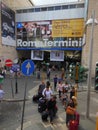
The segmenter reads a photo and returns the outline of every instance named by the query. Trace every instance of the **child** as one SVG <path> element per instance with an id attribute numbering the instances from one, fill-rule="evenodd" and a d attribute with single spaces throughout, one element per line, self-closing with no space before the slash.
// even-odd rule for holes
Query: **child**
<path id="1" fill-rule="evenodd" d="M 68 103 L 68 96 L 63 90 L 61 98 L 62 102 L 64 108 L 66 108 L 66 107 Z"/>

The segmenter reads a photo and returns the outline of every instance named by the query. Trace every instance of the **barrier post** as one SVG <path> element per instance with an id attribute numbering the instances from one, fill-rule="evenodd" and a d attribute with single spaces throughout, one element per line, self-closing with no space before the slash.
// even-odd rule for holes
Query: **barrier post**
<path id="1" fill-rule="evenodd" d="M 77 94 L 78 84 L 77 84 L 74 86 L 75 90 L 75 96 L 77 99 Z"/>
<path id="2" fill-rule="evenodd" d="M 45 73 L 43 71 L 42 76 L 42 80 L 45 80 Z"/>
<path id="3" fill-rule="evenodd" d="M 96 114 L 96 130 L 98 130 L 98 111 Z"/>

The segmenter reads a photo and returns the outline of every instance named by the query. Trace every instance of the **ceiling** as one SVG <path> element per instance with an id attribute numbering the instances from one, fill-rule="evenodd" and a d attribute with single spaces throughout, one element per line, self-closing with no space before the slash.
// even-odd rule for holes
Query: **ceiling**
<path id="1" fill-rule="evenodd" d="M 30 0 L 33 1 L 34 5 L 38 5 L 36 6 L 41 5 L 47 5 L 56 4 L 63 3 L 76 2 L 83 1 L 81 0 Z"/>
<path id="2" fill-rule="evenodd" d="M 32 8 L 30 7 L 34 6 L 31 0 L 1 0 L 1 2 L 5 3 L 8 7 L 14 10 L 28 8 Z"/>
<path id="3" fill-rule="evenodd" d="M 4 3 L 10 8 L 14 10 L 23 9 L 28 8 L 32 8 L 34 6 L 45 5 L 49 4 L 47 5 L 52 4 L 60 3 L 69 2 L 73 2 L 78 1 L 79 2 L 84 0 L 0 0 L 0 1 Z"/>

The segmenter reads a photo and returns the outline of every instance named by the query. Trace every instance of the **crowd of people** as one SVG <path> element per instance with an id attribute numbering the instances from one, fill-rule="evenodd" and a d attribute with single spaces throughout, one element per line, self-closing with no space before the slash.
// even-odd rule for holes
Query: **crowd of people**
<path id="1" fill-rule="evenodd" d="M 74 114 L 76 110 L 77 102 L 77 100 L 75 96 L 75 91 L 76 91 L 74 86 L 68 86 L 70 85 L 66 82 L 68 81 L 60 80 L 57 76 L 56 74 L 53 79 L 54 83 L 54 89 L 49 80 L 48 82 L 47 80 L 46 84 L 43 80 L 39 86 L 38 91 L 37 97 L 37 101 L 40 102 L 43 97 L 46 101 L 45 103 L 46 105 L 45 109 L 43 111 L 49 112 L 48 113 L 49 118 L 50 116 L 50 123 L 54 124 L 53 123 L 53 121 L 56 115 L 57 111 L 58 109 L 59 111 L 59 107 L 57 105 L 57 99 L 59 99 L 61 101 L 62 105 L 63 108 L 64 106 L 64 110 L 66 114 L 66 126 L 70 126 L 69 125 L 70 120 L 74 119 Z M 56 95 L 54 94 L 56 91 Z M 70 109 L 70 113 L 69 111 Z"/>
<path id="2" fill-rule="evenodd" d="M 45 83 L 43 80 L 39 86 L 38 90 L 38 94 L 35 96 L 34 94 L 33 99 L 34 102 L 36 100 L 38 103 L 38 110 L 41 114 L 42 112 L 46 114 L 48 113 L 48 115 L 50 118 L 50 123 L 53 124 L 53 120 L 56 115 L 57 111 L 57 103 L 56 99 L 57 99 L 56 95 L 54 95 L 51 85 L 52 84 L 48 81 Z M 47 119 L 48 118 L 44 119 L 47 120 Z"/>

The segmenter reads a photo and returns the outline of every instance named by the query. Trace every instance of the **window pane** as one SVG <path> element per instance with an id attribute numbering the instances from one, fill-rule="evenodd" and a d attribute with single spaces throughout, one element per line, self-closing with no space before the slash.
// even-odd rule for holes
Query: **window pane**
<path id="1" fill-rule="evenodd" d="M 34 12 L 34 8 L 32 9 L 28 9 L 28 12 Z"/>
<path id="2" fill-rule="evenodd" d="M 76 8 L 76 5 L 69 5 L 69 8 Z"/>
<path id="3" fill-rule="evenodd" d="M 45 8 L 41 8 L 41 11 L 47 11 L 47 10 L 46 6 Z"/>
<path id="4" fill-rule="evenodd" d="M 63 4 L 62 9 L 68 9 L 68 5 L 64 5 Z"/>
<path id="5" fill-rule="evenodd" d="M 61 6 L 55 6 L 55 10 L 60 10 L 61 8 Z"/>
<path id="6" fill-rule="evenodd" d="M 48 7 L 48 9 L 49 11 L 54 10 L 54 7 Z"/>
<path id="7" fill-rule="evenodd" d="M 84 4 L 77 4 L 77 8 L 84 8 Z"/>
<path id="8" fill-rule="evenodd" d="M 40 8 L 35 8 L 35 12 L 40 12 Z"/>

